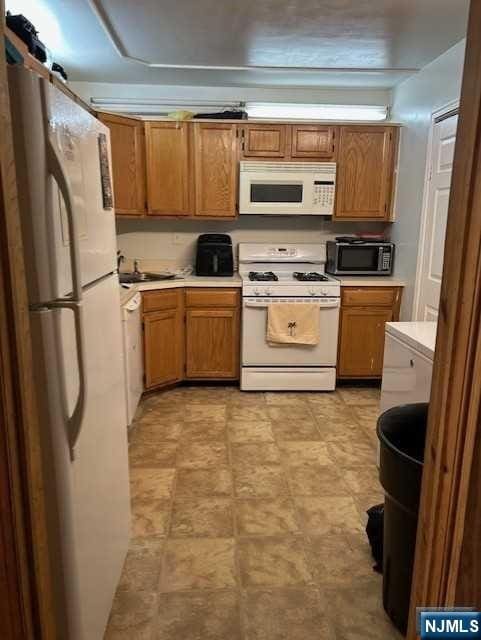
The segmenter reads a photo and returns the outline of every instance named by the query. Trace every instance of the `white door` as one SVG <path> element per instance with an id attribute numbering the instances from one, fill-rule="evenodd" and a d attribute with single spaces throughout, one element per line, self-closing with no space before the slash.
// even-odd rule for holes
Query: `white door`
<path id="1" fill-rule="evenodd" d="M 425 191 L 425 204 L 424 215 L 420 238 L 420 248 L 416 289 L 415 319 L 423 321 L 437 321 L 443 266 L 444 248 L 448 208 L 458 116 L 455 114 L 438 121 L 434 120 L 431 138 L 431 146 L 428 155 L 429 166 Z"/>

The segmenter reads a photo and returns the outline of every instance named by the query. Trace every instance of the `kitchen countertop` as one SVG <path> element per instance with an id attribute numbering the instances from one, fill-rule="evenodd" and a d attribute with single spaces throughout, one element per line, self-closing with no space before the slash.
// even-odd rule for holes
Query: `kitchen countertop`
<path id="1" fill-rule="evenodd" d="M 359 286 L 380 287 L 384 286 L 388 287 L 393 286 L 403 287 L 407 284 L 402 280 L 393 276 L 365 276 L 331 276 L 340 281 L 341 286 Z"/>
<path id="2" fill-rule="evenodd" d="M 437 328 L 437 322 L 419 321 L 414 321 L 410 322 L 390 322 L 386 323 L 386 332 L 399 339 L 432 360 L 434 356 Z"/>
<path id="3" fill-rule="evenodd" d="M 232 277 L 207 277 L 190 275 L 185 277 L 168 280 L 147 282 L 130 285 L 128 289 L 121 287 L 121 305 L 125 304 L 135 292 L 142 291 L 140 292 L 168 289 L 172 288 L 201 287 L 230 288 L 236 287 L 239 288 L 242 286 L 242 280 L 236 272 Z"/>
<path id="4" fill-rule="evenodd" d="M 147 282 L 130 285 L 128 289 L 121 287 L 121 305 L 125 304 L 136 291 L 150 291 L 174 288 L 197 287 L 212 287 L 221 288 L 242 287 L 242 281 L 237 272 L 231 277 L 207 277 L 190 275 L 185 277 L 181 277 L 170 280 Z M 404 287 L 406 282 L 392 276 L 331 276 L 339 280 L 341 286 L 367 286 L 371 287 L 394 286 Z"/>

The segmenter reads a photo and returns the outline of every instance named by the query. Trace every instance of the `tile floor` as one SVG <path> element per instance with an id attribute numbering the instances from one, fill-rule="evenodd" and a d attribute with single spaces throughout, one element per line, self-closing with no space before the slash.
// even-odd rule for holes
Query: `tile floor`
<path id="1" fill-rule="evenodd" d="M 400 638 L 384 614 L 381 603 L 381 577 L 372 570 L 373 563 L 364 531 L 366 508 L 382 500 L 375 464 L 376 452 L 375 420 L 378 412 L 379 390 L 370 388 L 342 388 L 332 393 L 243 393 L 232 387 L 181 387 L 144 398 L 130 436 L 131 486 L 133 518 L 131 544 L 106 633 L 105 640 L 351 640 Z"/>

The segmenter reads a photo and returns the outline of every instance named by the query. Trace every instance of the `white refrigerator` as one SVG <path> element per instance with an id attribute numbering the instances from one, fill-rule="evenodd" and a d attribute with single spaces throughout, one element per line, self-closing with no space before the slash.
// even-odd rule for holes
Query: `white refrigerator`
<path id="1" fill-rule="evenodd" d="M 38 394 L 44 477 L 60 637 L 72 640 L 102 640 L 128 546 L 130 523 L 126 404 L 119 289 L 116 267 L 115 221 L 111 189 L 109 132 L 106 127 L 66 95 L 35 74 L 20 67 L 10 68 L 10 88 L 21 215 L 31 318 L 35 377 Z"/>

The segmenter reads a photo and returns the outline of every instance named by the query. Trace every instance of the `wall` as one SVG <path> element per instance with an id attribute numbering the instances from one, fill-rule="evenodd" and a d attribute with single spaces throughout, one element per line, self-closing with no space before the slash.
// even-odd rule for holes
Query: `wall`
<path id="1" fill-rule="evenodd" d="M 386 225 L 379 223 L 334 223 L 327 219 L 315 216 L 298 217 L 256 216 L 244 215 L 233 221 L 153 220 L 117 219 L 118 247 L 128 259 L 137 259 L 148 261 L 144 268 L 152 261 L 168 261 L 180 266 L 193 265 L 197 236 L 202 233 L 230 233 L 234 245 L 240 242 L 324 242 L 338 235 L 352 233 L 361 230 L 382 231 Z"/>
<path id="2" fill-rule="evenodd" d="M 251 241 L 308 242 L 324 241 L 337 235 L 355 232 L 360 229 L 376 230 L 383 229 L 383 225 L 376 224 L 360 225 L 341 223 L 334 223 L 319 217 L 274 217 L 242 216 L 234 221 L 142 220 L 117 220 L 118 246 L 127 257 L 148 261 L 164 260 L 181 265 L 193 264 L 198 234 L 211 232 L 230 233 L 234 243 Z M 71 87 L 84 99 L 89 101 L 91 97 L 148 100 L 167 98 L 172 99 L 222 101 L 269 101 L 342 104 L 390 104 L 390 91 L 385 89 L 333 88 L 320 87 L 291 89 L 279 87 L 275 88 L 199 87 L 149 85 L 123 85 L 111 83 L 97 83 L 71 82 Z"/>
<path id="3" fill-rule="evenodd" d="M 144 268 L 152 268 L 156 261 L 167 261 L 183 266 L 193 264 L 197 237 L 202 233 L 217 232 L 231 234 L 234 243 L 250 241 L 309 242 L 324 241 L 337 235 L 351 233 L 361 229 L 372 230 L 382 230 L 385 225 L 375 224 L 361 225 L 331 222 L 318 217 L 274 217 L 242 216 L 235 221 L 141 220 L 117 220 L 118 245 L 127 258 L 144 260 Z M 391 96 L 390 90 L 382 88 L 334 87 L 311 87 L 307 88 L 277 87 L 224 87 L 220 86 L 204 87 L 104 83 L 70 82 L 71 88 L 88 102 L 93 98 L 155 101 L 163 98 L 195 101 L 202 100 L 225 102 L 252 101 L 266 101 L 338 104 L 389 104 Z"/>
<path id="4" fill-rule="evenodd" d="M 396 201 L 397 222 L 388 228 L 397 247 L 395 275 L 404 279 L 406 283 L 401 314 L 403 320 L 411 319 L 422 207 L 427 147 L 432 112 L 459 98 L 465 42 L 461 41 L 418 73 L 396 87 L 389 99 L 385 90 L 333 89 L 324 88 L 296 90 L 213 87 L 166 87 L 150 85 L 124 85 L 93 83 L 72 83 L 72 87 L 88 100 L 93 96 L 106 98 L 113 97 L 142 99 L 168 97 L 172 98 L 222 100 L 278 100 L 282 101 L 379 104 L 392 102 L 392 120 L 403 123 Z M 243 216 L 232 222 L 213 222 L 154 220 L 118 220 L 119 246 L 128 257 L 150 260 L 167 260 L 183 265 L 193 263 L 197 235 L 207 232 L 223 232 L 231 234 L 234 242 L 247 241 L 313 242 L 323 241 L 336 235 L 352 233 L 360 229 L 376 230 L 383 226 L 373 224 L 357 225 L 345 223 L 333 223 L 318 217 L 294 218 Z"/>
<path id="5" fill-rule="evenodd" d="M 392 238 L 396 245 L 397 256 L 394 274 L 404 279 L 407 284 L 403 297 L 401 320 L 411 320 L 412 313 L 421 216 L 422 209 L 428 139 L 432 113 L 451 102 L 459 99 L 460 94 L 465 45 L 464 39 L 424 68 L 419 73 L 400 84 L 393 90 L 392 101 L 392 119 L 403 124 L 401 135 L 400 158 L 395 210 L 397 215 L 397 220 L 392 229 Z"/>

